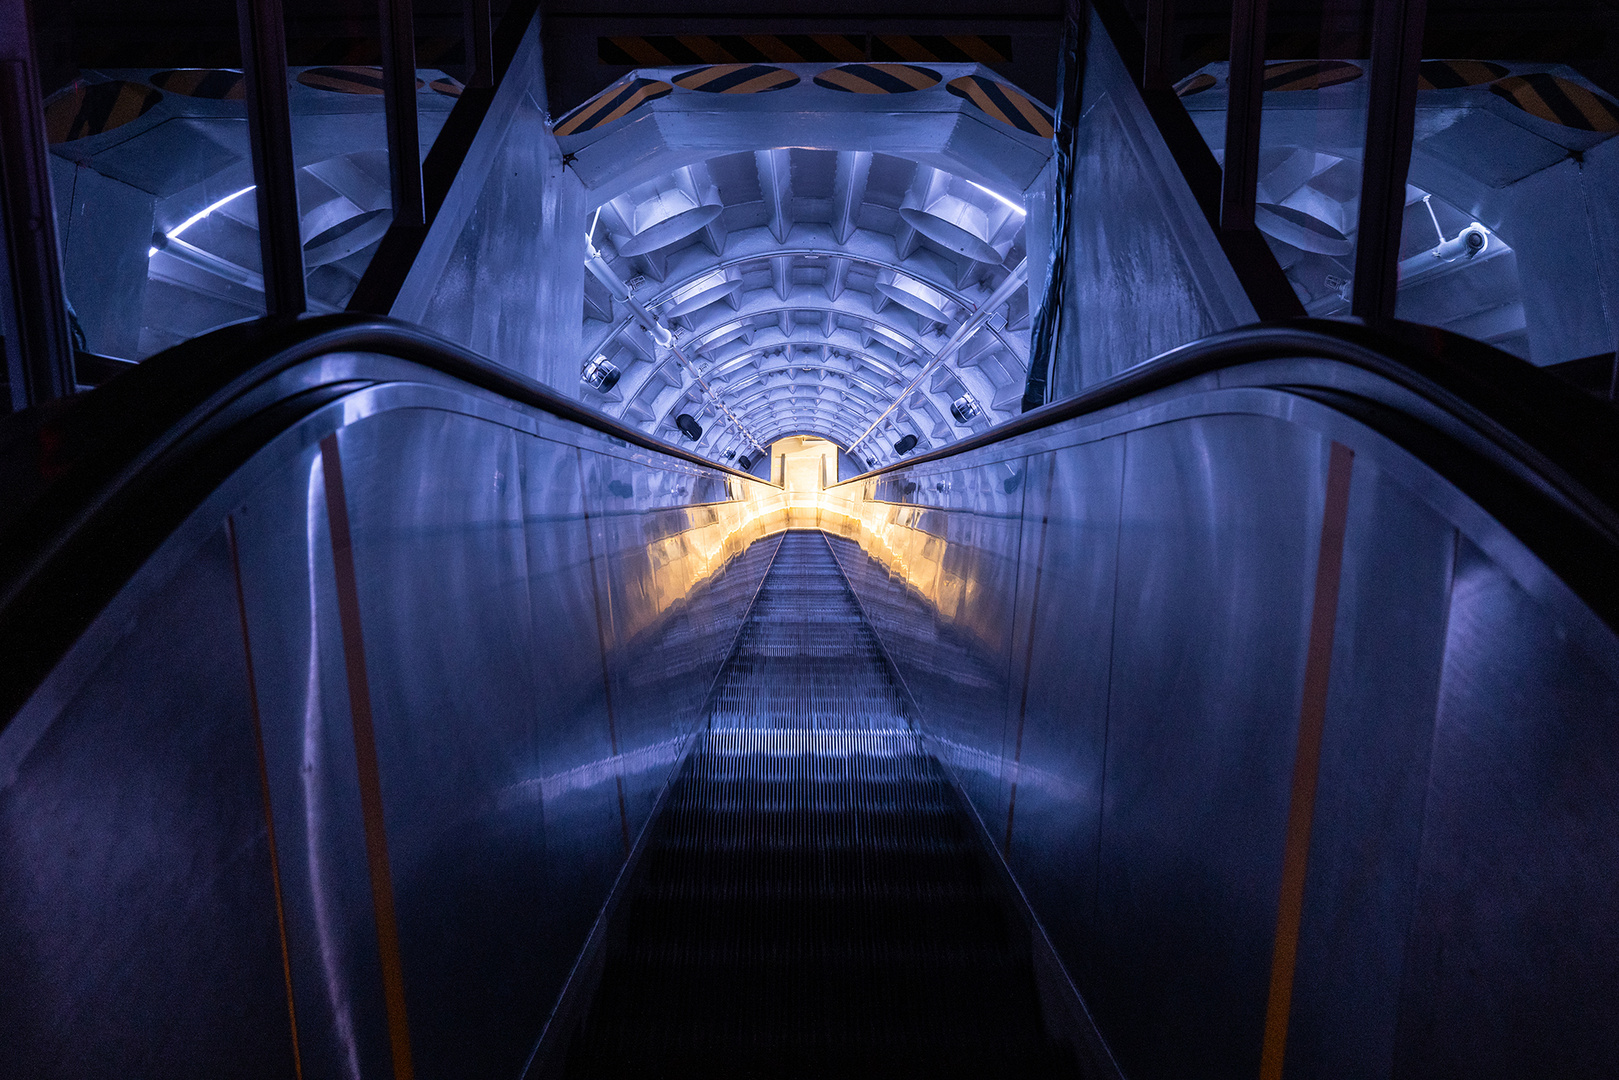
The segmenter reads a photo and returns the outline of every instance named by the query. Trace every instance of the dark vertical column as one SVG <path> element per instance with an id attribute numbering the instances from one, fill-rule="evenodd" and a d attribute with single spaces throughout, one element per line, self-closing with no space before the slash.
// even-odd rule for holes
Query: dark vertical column
<path id="1" fill-rule="evenodd" d="M 1231 26 L 1228 107 L 1221 201 L 1220 225 L 1223 231 L 1254 230 L 1263 92 L 1263 77 L 1268 0 L 1234 0 Z"/>
<path id="2" fill-rule="evenodd" d="M 1067 276 L 1070 210 L 1074 173 L 1075 141 L 1089 40 L 1091 13 L 1090 0 L 1068 0 L 1058 63 L 1058 98 L 1052 137 L 1054 173 L 1051 209 L 1051 236 L 1042 294 L 1031 333 L 1029 363 L 1021 408 L 1024 413 L 1046 404 L 1053 379 Z M 1028 287 L 1032 305 L 1037 278 L 1032 267 Z"/>
<path id="3" fill-rule="evenodd" d="M 1255 214 L 1261 136 L 1268 0 L 1234 0 L 1231 27 L 1228 107 L 1219 224 L 1221 245 L 1245 287 L 1261 320 L 1273 320 L 1304 315 L 1304 309 L 1256 225 Z"/>
<path id="4" fill-rule="evenodd" d="M 281 0 L 237 0 L 238 25 L 246 89 L 246 100 L 256 189 L 255 193 L 267 314 L 296 315 L 307 309 L 290 112 L 284 24 Z"/>
<path id="5" fill-rule="evenodd" d="M 379 0 L 379 17 L 393 215 L 393 224 L 408 227 L 425 224 L 425 203 L 421 166 L 416 89 L 413 6 L 410 0 Z"/>
<path id="6" fill-rule="evenodd" d="M 1166 90 L 1172 87 L 1174 63 L 1173 46 L 1175 23 L 1175 0 L 1149 0 L 1148 7 L 1143 70 L 1141 74 L 1141 86 L 1148 90 Z"/>
<path id="7" fill-rule="evenodd" d="M 488 88 L 493 86 L 492 14 L 489 0 L 463 0 L 464 34 L 467 69 L 466 85 L 471 88 Z"/>
<path id="8" fill-rule="evenodd" d="M 3 332 L 12 409 L 18 409 L 72 394 L 75 388 L 72 339 L 69 327 L 49 170 L 48 149 L 26 0 L 0 0 L 0 212 L 3 218 L 9 285 Z"/>
<path id="9" fill-rule="evenodd" d="M 1406 190 L 1412 148 L 1417 87 L 1426 17 L 1426 0 L 1387 0 L 1377 4 L 1374 18 L 1369 99 L 1351 313 L 1366 319 L 1393 318 L 1396 303 L 1397 275 Z"/>

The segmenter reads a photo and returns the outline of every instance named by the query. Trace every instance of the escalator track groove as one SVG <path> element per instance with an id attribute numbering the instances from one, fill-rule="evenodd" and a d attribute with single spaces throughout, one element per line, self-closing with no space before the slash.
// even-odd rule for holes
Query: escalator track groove
<path id="1" fill-rule="evenodd" d="M 568 1077 L 1010 1077 L 1077 1075 L 1073 1062 L 1044 1031 L 1027 932 L 985 860 L 977 828 L 911 724 L 905 692 L 888 665 L 822 533 L 787 532 L 715 688 L 709 725 L 649 828 L 644 854 L 609 925 L 603 974 L 565 1061 Z"/>

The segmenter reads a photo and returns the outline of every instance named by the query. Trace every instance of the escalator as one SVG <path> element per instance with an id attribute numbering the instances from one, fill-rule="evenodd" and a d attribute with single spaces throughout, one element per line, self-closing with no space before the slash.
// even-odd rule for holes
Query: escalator
<path id="1" fill-rule="evenodd" d="M 1032 957 L 1015 903 L 993 871 L 976 823 L 906 718 L 900 688 L 820 532 L 792 531 L 769 543 L 777 548 L 734 652 L 720 674 L 709 721 L 648 828 L 639 864 L 608 927 L 601 978 L 565 1057 L 565 1075 L 581 1077 L 1078 1076 L 1043 1028 Z"/>
<path id="2" fill-rule="evenodd" d="M 649 438 L 414 328 L 341 316 L 232 331 L 174 350 L 73 403 L 8 425 L 0 638 L 7 723 L 0 731 L 0 972 L 0 1072 L 7 1075 L 498 1076 L 1241 1076 L 1284 1051 L 1291 1075 L 1436 1075 L 1461 1060 L 1478 1076 L 1506 1076 L 1557 1048 L 1570 1076 L 1611 1063 L 1612 876 L 1619 811 L 1619 647 L 1611 413 L 1518 362 L 1448 338 L 1403 340 L 1344 325 L 1265 327 L 1214 337 L 982 435 L 803 497 Z"/>

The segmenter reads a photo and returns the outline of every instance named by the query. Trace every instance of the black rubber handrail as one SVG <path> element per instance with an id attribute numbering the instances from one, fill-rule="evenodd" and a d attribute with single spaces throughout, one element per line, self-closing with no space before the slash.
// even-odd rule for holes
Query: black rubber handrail
<path id="1" fill-rule="evenodd" d="M 91 392 L 0 419 L 0 718 L 9 718 L 112 596 L 213 488 L 283 429 L 327 402 L 368 384 L 399 381 L 397 370 L 370 380 L 349 375 L 325 385 L 302 384 L 285 400 L 254 393 L 305 362 L 337 354 L 372 354 L 410 363 L 641 448 L 730 476 L 763 484 L 758 478 L 661 441 L 421 328 L 379 316 L 339 314 L 252 322 L 218 330 L 157 355 Z"/>
<path id="2" fill-rule="evenodd" d="M 1267 361 L 1300 361 L 1296 373 L 1272 368 L 1256 384 L 1311 396 L 1376 428 L 1418 456 L 1512 531 L 1616 631 L 1619 626 L 1619 473 L 1619 411 L 1521 359 L 1458 335 L 1414 324 L 1391 323 L 1373 327 L 1357 321 L 1299 320 L 1226 331 L 1175 349 L 1094 386 L 1073 398 L 1049 404 L 965 439 L 860 474 L 843 483 L 860 482 L 965 454 L 1074 420 L 1210 374 Z M 1413 417 L 1408 398 L 1362 386 L 1351 392 L 1313 376 L 1309 368 L 1323 360 L 1371 373 L 1385 385 L 1431 405 L 1433 418 Z"/>
<path id="3" fill-rule="evenodd" d="M 281 373 L 325 354 L 370 352 L 413 363 L 643 448 L 737 477 L 758 480 L 637 431 L 419 328 L 382 318 L 339 315 L 245 324 L 185 343 L 117 378 L 100 390 L 0 422 L 0 717 L 9 717 L 140 564 L 228 474 L 301 415 L 358 387 L 353 378 L 242 412 L 239 403 Z M 1514 357 L 1456 336 L 1421 327 L 1370 328 L 1350 323 L 1303 321 L 1233 331 L 1184 346 L 1088 390 L 965 440 L 861 475 L 864 480 L 981 449 L 1217 372 L 1265 361 L 1301 361 L 1301 367 L 1270 368 L 1257 383 L 1309 395 L 1392 436 L 1494 515 L 1610 625 L 1619 630 L 1619 513 L 1619 413 Z M 1398 395 L 1351 393 L 1313 374 L 1322 360 L 1350 365 L 1432 405 L 1434 416 L 1420 419 Z"/>

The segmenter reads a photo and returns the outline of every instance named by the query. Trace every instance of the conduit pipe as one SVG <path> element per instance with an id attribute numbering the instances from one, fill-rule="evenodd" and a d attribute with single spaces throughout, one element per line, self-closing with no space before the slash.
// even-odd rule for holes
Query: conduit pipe
<path id="1" fill-rule="evenodd" d="M 675 344 L 673 332 L 665 321 L 636 299 L 626 283 L 618 277 L 588 236 L 586 267 L 609 291 L 615 300 L 626 305 L 637 315 L 657 346 L 668 349 L 692 376 L 715 407 L 757 451 L 763 454 L 769 453 L 766 449 L 728 408 L 698 370 Z"/>
<path id="2" fill-rule="evenodd" d="M 960 349 L 987 321 L 994 311 L 1006 303 L 1017 289 L 1027 283 L 1028 265 L 1025 257 L 988 299 L 978 306 L 925 365 L 922 370 L 860 436 L 850 443 L 846 451 L 852 453 L 856 446 L 868 438 L 890 414 L 917 388 L 933 369 Z"/>

